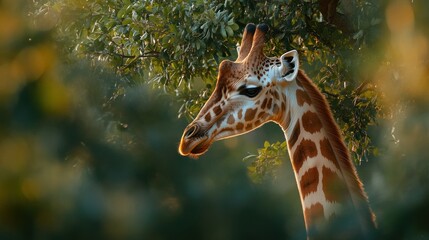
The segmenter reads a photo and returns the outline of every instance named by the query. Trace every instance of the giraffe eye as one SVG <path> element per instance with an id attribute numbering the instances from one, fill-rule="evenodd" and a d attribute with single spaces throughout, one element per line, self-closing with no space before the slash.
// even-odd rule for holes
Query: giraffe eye
<path id="1" fill-rule="evenodd" d="M 244 87 L 240 87 L 239 92 L 240 95 L 244 95 L 250 98 L 256 97 L 262 89 L 262 87 L 250 87 L 248 88 Z"/>

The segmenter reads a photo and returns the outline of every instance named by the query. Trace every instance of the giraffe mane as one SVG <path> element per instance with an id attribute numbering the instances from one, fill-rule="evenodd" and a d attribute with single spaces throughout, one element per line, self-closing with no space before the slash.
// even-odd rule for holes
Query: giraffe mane
<path id="1" fill-rule="evenodd" d="M 309 96 L 319 116 L 335 155 L 336 160 L 340 166 L 341 172 L 344 178 L 354 206 L 360 217 L 360 221 L 365 228 L 368 224 L 368 218 L 375 225 L 375 217 L 368 205 L 368 198 L 364 190 L 362 182 L 359 179 L 348 150 L 345 144 L 340 130 L 335 122 L 328 103 L 324 96 L 302 70 L 299 70 L 297 78 L 297 84 L 303 87 Z"/>

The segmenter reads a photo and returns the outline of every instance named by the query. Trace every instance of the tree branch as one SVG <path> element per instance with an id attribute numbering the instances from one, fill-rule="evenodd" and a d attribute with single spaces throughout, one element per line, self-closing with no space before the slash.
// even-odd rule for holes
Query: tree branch
<path id="1" fill-rule="evenodd" d="M 103 55 L 103 54 L 111 56 L 118 56 L 124 58 L 143 58 L 154 57 L 158 57 L 160 53 L 155 51 L 149 51 L 151 52 L 147 52 L 140 55 L 127 55 L 119 53 L 113 52 L 95 52 L 98 54 Z"/>

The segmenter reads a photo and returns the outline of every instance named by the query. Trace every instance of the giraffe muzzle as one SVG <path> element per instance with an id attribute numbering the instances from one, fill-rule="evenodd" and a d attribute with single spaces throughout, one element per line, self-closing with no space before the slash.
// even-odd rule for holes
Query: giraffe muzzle
<path id="1" fill-rule="evenodd" d="M 211 143 L 212 142 L 207 140 L 209 139 L 206 132 L 203 127 L 196 123 L 191 123 L 185 130 L 181 139 L 179 147 L 179 153 L 184 156 L 197 157 L 207 151 L 207 150 Z"/>

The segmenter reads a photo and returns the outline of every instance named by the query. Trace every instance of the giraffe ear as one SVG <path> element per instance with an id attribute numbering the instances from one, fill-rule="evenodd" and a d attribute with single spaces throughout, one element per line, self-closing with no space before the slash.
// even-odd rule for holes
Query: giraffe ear
<path id="1" fill-rule="evenodd" d="M 296 77 L 298 73 L 299 67 L 299 60 L 298 53 L 296 50 L 292 50 L 280 56 L 281 66 L 279 67 L 280 75 L 280 81 L 293 81 Z"/>

